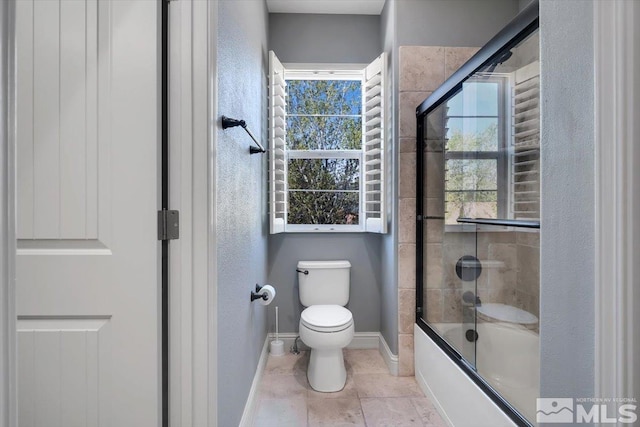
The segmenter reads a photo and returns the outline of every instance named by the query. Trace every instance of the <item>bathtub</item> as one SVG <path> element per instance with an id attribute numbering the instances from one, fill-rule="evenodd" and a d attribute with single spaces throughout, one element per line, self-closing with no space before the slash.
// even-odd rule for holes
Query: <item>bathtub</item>
<path id="1" fill-rule="evenodd" d="M 514 407 L 531 422 L 535 423 L 535 403 L 539 393 L 539 337 L 537 333 L 521 326 L 503 323 L 477 323 L 478 338 L 476 349 L 476 368 L 479 374 Z M 425 392 L 433 398 L 442 414 L 449 424 L 457 427 L 504 426 L 515 425 L 502 411 L 416 324 L 414 333 L 416 378 Z M 446 340 L 464 353 L 467 359 L 472 360 L 473 346 L 465 342 L 464 333 L 466 329 L 460 324 L 436 324 L 435 326 Z"/>

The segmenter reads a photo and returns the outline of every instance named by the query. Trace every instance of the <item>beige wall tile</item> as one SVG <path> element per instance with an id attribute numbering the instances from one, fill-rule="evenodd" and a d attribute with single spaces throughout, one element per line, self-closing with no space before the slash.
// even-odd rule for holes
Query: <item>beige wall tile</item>
<path id="1" fill-rule="evenodd" d="M 399 361 L 398 372 L 399 376 L 412 376 L 415 374 L 414 361 L 414 339 L 413 334 L 399 334 Z"/>
<path id="2" fill-rule="evenodd" d="M 516 240 L 519 245 L 523 245 L 535 247 L 540 247 L 540 236 L 539 232 L 516 232 Z"/>
<path id="3" fill-rule="evenodd" d="M 415 221 L 416 215 L 416 198 L 401 198 L 399 201 L 399 220 L 398 229 L 399 227 L 398 240 L 399 243 L 415 243 L 416 241 Z"/>
<path id="4" fill-rule="evenodd" d="M 438 243 L 427 243 L 425 253 L 425 275 L 426 281 L 425 288 L 434 289 L 441 289 L 443 284 L 443 245 Z"/>
<path id="5" fill-rule="evenodd" d="M 416 152 L 410 152 L 408 153 L 400 153 L 399 188 L 399 197 L 404 198 L 416 198 Z"/>
<path id="6" fill-rule="evenodd" d="M 432 217 L 444 217 L 444 200 L 440 198 L 426 198 L 426 215 Z"/>
<path id="7" fill-rule="evenodd" d="M 424 296 L 424 306 L 426 309 L 426 320 L 430 323 L 441 323 L 443 320 L 443 303 L 442 290 L 438 289 L 426 289 Z"/>
<path id="8" fill-rule="evenodd" d="M 428 152 L 443 152 L 444 146 L 444 140 L 434 140 L 428 139 L 425 144 L 426 144 L 426 149 L 424 149 Z"/>
<path id="9" fill-rule="evenodd" d="M 518 290 L 532 296 L 539 296 L 540 279 L 539 270 L 540 270 L 539 249 L 534 247 L 519 245 L 517 247 L 517 261 L 518 265 L 517 282 L 517 286 Z"/>
<path id="10" fill-rule="evenodd" d="M 448 78 L 466 62 L 470 58 L 480 49 L 476 47 L 445 47 L 445 78 Z"/>
<path id="11" fill-rule="evenodd" d="M 429 198 L 437 198 L 444 199 L 444 194 L 445 177 L 444 174 L 444 154 L 435 152 L 424 152 L 425 160 L 424 187 L 426 193 L 425 196 Z"/>
<path id="12" fill-rule="evenodd" d="M 413 326 L 415 322 L 416 293 L 415 289 L 399 289 L 398 294 L 399 308 L 398 317 L 399 333 L 413 333 Z"/>
<path id="13" fill-rule="evenodd" d="M 445 289 L 443 292 L 443 321 L 447 323 L 460 323 L 462 320 L 462 291 L 459 289 L 452 290 L 450 289 Z"/>
<path id="14" fill-rule="evenodd" d="M 443 107 L 438 107 L 427 115 L 425 119 L 424 125 L 426 126 L 424 138 L 428 140 L 435 140 L 444 141 L 446 137 L 445 132 L 446 127 L 445 122 L 446 115 Z"/>
<path id="15" fill-rule="evenodd" d="M 444 227 L 444 220 L 436 219 L 427 219 L 425 229 L 426 227 L 426 243 L 440 243 L 443 241 Z"/>
<path id="16" fill-rule="evenodd" d="M 416 139 L 415 137 L 413 138 L 400 138 L 400 153 L 403 153 L 416 152 Z"/>
<path id="17" fill-rule="evenodd" d="M 444 56 L 445 49 L 442 47 L 420 46 L 401 46 L 399 49 L 399 67 L 400 77 L 399 87 L 400 91 L 406 91 L 410 90 L 419 91 L 433 91 L 445 81 Z"/>
<path id="18" fill-rule="evenodd" d="M 401 92 L 399 99 L 400 100 L 399 109 L 400 137 L 416 138 L 416 128 L 417 124 L 416 113 L 416 109 L 419 104 L 430 95 L 430 92 Z"/>
<path id="19" fill-rule="evenodd" d="M 398 245 L 398 287 L 406 289 L 415 289 L 416 285 L 416 245 L 411 243 L 403 243 Z"/>
<path id="20" fill-rule="evenodd" d="M 488 278 L 488 288 L 496 290 L 513 289 L 517 288 L 517 276 L 518 258 L 517 245 L 510 243 L 492 243 L 488 245 L 488 255 L 485 259 L 503 263 L 501 267 L 495 266 L 487 266 L 484 271 Z"/>

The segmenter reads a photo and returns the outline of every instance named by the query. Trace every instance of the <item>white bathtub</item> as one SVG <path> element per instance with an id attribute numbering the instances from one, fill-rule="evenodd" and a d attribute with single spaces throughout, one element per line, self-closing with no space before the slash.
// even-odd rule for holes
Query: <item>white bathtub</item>
<path id="1" fill-rule="evenodd" d="M 535 422 L 535 402 L 539 394 L 539 338 L 538 334 L 518 325 L 499 323 L 479 323 L 476 353 L 476 367 L 480 375 L 484 378 L 531 422 Z M 458 427 L 470 426 L 477 427 L 482 425 L 491 426 L 514 425 L 502 412 L 426 334 L 416 324 L 415 329 L 415 345 L 416 377 L 427 393 L 433 397 L 451 425 Z M 437 328 L 448 342 L 458 349 L 469 349 L 468 359 L 472 358 L 473 345 L 465 342 L 464 334 L 466 329 L 460 324 L 437 324 Z"/>

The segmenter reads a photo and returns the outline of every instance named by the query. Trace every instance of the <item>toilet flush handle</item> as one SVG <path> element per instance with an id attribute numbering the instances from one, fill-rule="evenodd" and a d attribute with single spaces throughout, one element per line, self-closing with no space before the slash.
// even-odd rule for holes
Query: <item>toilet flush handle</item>
<path id="1" fill-rule="evenodd" d="M 307 270 L 303 270 L 296 268 L 296 272 L 304 274 L 304 275 L 308 275 L 309 273 L 309 271 Z"/>

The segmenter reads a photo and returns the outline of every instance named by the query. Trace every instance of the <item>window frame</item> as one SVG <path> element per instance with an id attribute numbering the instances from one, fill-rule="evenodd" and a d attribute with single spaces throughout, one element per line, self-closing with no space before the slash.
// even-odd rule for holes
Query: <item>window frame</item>
<path id="1" fill-rule="evenodd" d="M 285 161 L 288 163 L 290 159 L 334 159 L 338 158 L 351 159 L 357 159 L 359 163 L 359 180 L 358 197 L 359 203 L 358 218 L 359 224 L 290 224 L 287 217 L 284 227 L 284 233 L 329 232 L 333 233 L 340 232 L 366 232 L 365 221 L 364 197 L 363 160 L 364 162 L 363 146 L 357 150 L 301 150 L 287 149 Z M 292 80 L 333 80 L 360 81 L 362 89 L 365 84 L 365 72 L 366 64 L 283 64 L 285 68 L 284 77 L 285 82 Z M 361 109 L 360 119 L 362 123 L 363 135 L 361 144 L 364 144 L 364 109 Z M 290 189 L 287 184 L 286 197 L 288 202 Z M 340 115 L 329 115 L 331 116 L 340 117 Z"/>

